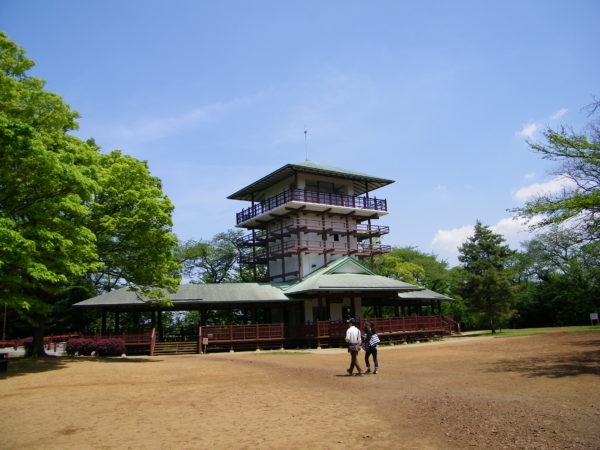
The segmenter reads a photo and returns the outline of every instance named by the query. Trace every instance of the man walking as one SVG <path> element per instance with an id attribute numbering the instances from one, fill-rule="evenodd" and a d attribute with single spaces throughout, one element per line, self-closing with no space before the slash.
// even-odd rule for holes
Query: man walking
<path id="1" fill-rule="evenodd" d="M 348 351 L 351 356 L 351 360 L 350 367 L 347 371 L 348 375 L 352 376 L 353 369 L 356 367 L 357 371 L 356 376 L 364 376 L 363 372 L 358 362 L 357 357 L 359 351 L 361 347 L 361 335 L 360 330 L 355 326 L 358 322 L 354 319 L 350 319 L 346 322 L 348 323 L 348 327 L 345 340 L 348 344 Z"/>

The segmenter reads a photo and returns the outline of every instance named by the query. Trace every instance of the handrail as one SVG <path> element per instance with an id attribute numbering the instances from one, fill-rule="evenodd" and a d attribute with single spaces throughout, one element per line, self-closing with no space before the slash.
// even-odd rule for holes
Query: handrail
<path id="1" fill-rule="evenodd" d="M 332 205 L 346 207 L 356 209 L 364 209 L 380 211 L 387 211 L 387 200 L 367 197 L 358 197 L 341 194 L 337 194 L 318 192 L 301 189 L 289 189 L 241 211 L 236 214 L 236 223 L 239 224 L 292 201 Z"/>
<path id="2" fill-rule="evenodd" d="M 329 220 L 294 218 L 284 221 L 283 228 L 287 231 L 299 230 L 307 231 L 326 232 L 329 234 L 349 234 L 354 235 L 358 238 L 374 237 L 383 235 L 389 233 L 389 226 L 349 223 L 339 221 Z M 243 235 L 239 240 L 240 245 L 251 246 L 255 245 L 262 246 L 266 246 L 268 242 L 267 233 L 263 230 Z M 281 234 L 273 232 L 272 240 Z"/>

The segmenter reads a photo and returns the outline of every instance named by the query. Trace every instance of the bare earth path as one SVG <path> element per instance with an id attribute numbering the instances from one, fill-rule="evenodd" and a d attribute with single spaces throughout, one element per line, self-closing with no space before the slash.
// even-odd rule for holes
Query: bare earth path
<path id="1" fill-rule="evenodd" d="M 334 349 L 302 354 L 244 353 L 162 357 L 49 359 L 39 361 L 11 360 L 8 376 L 0 380 L 0 449 L 163 448 L 170 449 L 203 448 L 407 448 L 600 448 L 600 333 L 565 333 L 559 331 L 537 336 L 502 338 L 453 338 L 443 342 L 385 348 L 380 350 L 381 373 L 363 377 L 343 377 L 349 356 L 342 350 Z"/>

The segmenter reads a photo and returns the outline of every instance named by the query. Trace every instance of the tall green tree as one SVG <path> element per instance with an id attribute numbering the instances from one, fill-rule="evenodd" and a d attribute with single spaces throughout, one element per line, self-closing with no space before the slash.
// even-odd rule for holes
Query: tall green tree
<path id="1" fill-rule="evenodd" d="M 572 182 L 571 186 L 558 193 L 541 195 L 529 202 L 523 207 L 512 210 L 525 218 L 542 218 L 539 222 L 534 223 L 533 228 L 543 228 L 551 225 L 568 223 L 570 227 L 578 230 L 584 240 L 591 242 L 600 240 L 600 121 L 596 117 L 583 132 L 577 133 L 564 126 L 557 130 L 546 128 L 543 141 L 528 141 L 529 146 L 543 157 L 559 163 L 558 167 L 554 170 L 555 174 L 566 177 Z M 591 115 L 600 111 L 600 101 L 591 105 Z"/>
<path id="2" fill-rule="evenodd" d="M 512 274 L 510 266 L 514 253 L 508 246 L 504 245 L 505 239 L 500 235 L 495 233 L 488 227 L 477 221 L 474 229 L 474 233 L 459 249 L 458 260 L 462 263 L 464 279 L 464 283 L 461 289 L 461 293 L 471 311 L 481 313 L 484 317 L 492 332 L 495 333 L 502 320 L 510 315 L 513 294 L 512 283 Z"/>
<path id="3" fill-rule="evenodd" d="M 101 267 L 90 275 L 94 284 L 102 291 L 108 291 L 118 286 L 128 285 L 137 289 L 151 298 L 161 298 L 161 291 L 156 288 L 167 288 L 174 289 L 178 286 L 180 279 L 178 272 L 180 267 L 173 258 L 178 239 L 172 234 L 172 212 L 174 208 L 168 197 L 163 193 L 160 179 L 151 175 L 146 162 L 139 161 L 118 151 L 99 156 L 99 179 L 100 189 L 94 196 L 90 206 L 91 213 L 89 217 L 88 226 L 95 235 L 98 257 Z"/>
<path id="4" fill-rule="evenodd" d="M 55 297 L 70 279 L 83 276 L 98 267 L 95 235 L 86 225 L 89 214 L 89 203 L 98 188 L 96 164 L 99 156 L 94 148 L 65 132 L 77 128 L 77 113 L 69 108 L 59 96 L 45 91 L 44 81 L 25 75 L 34 64 L 16 44 L 0 32 L 0 170 L 0 296 L 10 307 L 20 311 L 33 323 L 38 324 L 36 336 L 39 340 L 44 320 Z"/>
<path id="5" fill-rule="evenodd" d="M 0 32 L 0 195 L 0 297 L 5 304 L 35 325 L 34 348 L 43 353 L 41 342 L 44 323 L 54 304 L 71 295 L 74 289 L 88 289 L 90 276 L 105 289 L 115 282 L 130 285 L 155 298 L 163 298 L 162 291 L 155 288 L 174 288 L 178 282 L 177 265 L 173 260 L 176 241 L 171 232 L 172 205 L 162 192 L 159 180 L 150 176 L 146 164 L 115 152 L 102 156 L 93 141 L 84 142 L 67 133 L 77 128 L 78 114 L 62 101 L 61 96 L 45 91 L 43 80 L 28 76 L 27 72 L 34 64 L 16 44 Z"/>

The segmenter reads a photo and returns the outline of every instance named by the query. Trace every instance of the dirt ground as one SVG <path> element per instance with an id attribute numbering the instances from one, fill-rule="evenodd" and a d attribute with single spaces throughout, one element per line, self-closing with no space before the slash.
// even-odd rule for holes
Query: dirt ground
<path id="1" fill-rule="evenodd" d="M 569 333 L 557 331 L 548 334 L 524 337 L 458 337 L 439 342 L 380 348 L 380 374 L 361 377 L 345 377 L 349 354 L 338 348 L 307 353 L 247 352 L 161 357 L 101 358 L 49 358 L 36 361 L 10 360 L 8 375 L 0 380 L 0 449 L 141 448 L 181 449 L 204 448 L 386 448 L 435 449 L 458 448 L 600 448 L 600 333 Z"/>

